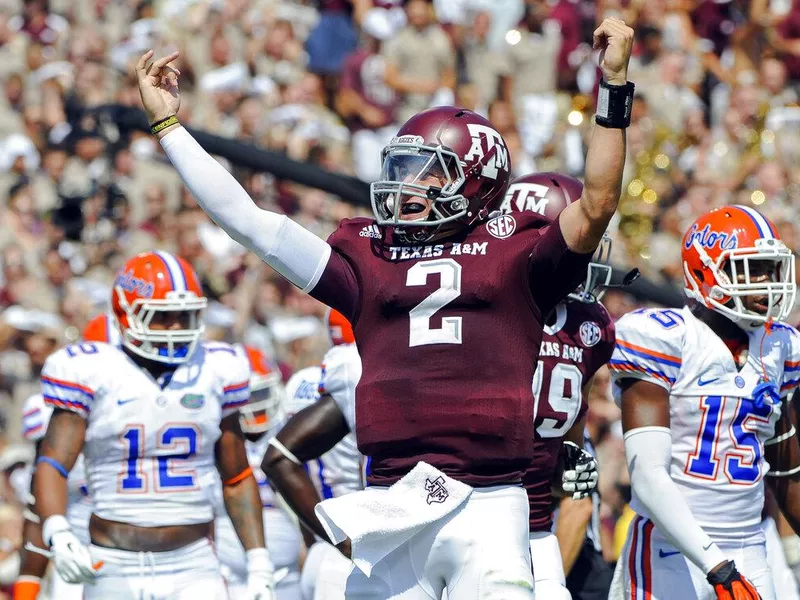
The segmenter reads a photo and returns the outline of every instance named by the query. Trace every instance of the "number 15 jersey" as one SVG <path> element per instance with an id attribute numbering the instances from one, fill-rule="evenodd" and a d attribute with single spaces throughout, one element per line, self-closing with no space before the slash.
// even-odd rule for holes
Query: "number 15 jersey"
<path id="1" fill-rule="evenodd" d="M 760 523 L 764 500 L 763 477 L 770 467 L 764 457 L 764 445 L 773 435 L 784 406 L 766 401 L 759 407 L 751 399 L 756 386 L 765 380 L 773 383 L 784 397 L 800 385 L 800 336 L 794 328 L 776 323 L 769 332 L 763 327 L 749 333 L 749 350 L 746 364 L 738 370 L 729 349 L 713 331 L 685 307 L 680 310 L 639 310 L 625 316 L 616 323 L 616 347 L 610 364 L 616 399 L 620 396 L 619 380 L 630 378 L 644 379 L 669 391 L 672 444 L 671 476 L 683 493 L 697 522 L 708 532 L 731 538 Z M 639 515 L 648 516 L 634 493 L 631 506 Z"/>
<path id="2" fill-rule="evenodd" d="M 219 421 L 238 410 L 249 398 L 249 364 L 227 344 L 200 344 L 189 360 L 177 368 L 169 379 L 159 384 L 118 347 L 102 343 L 92 344 L 82 343 L 63 348 L 48 358 L 42 372 L 42 390 L 46 403 L 54 408 L 74 412 L 86 419 L 87 427 L 83 452 L 90 496 L 93 502 L 93 513 L 105 519 L 146 527 L 200 523 L 213 521 L 212 505 L 200 482 L 215 468 L 214 446 L 221 433 Z"/>

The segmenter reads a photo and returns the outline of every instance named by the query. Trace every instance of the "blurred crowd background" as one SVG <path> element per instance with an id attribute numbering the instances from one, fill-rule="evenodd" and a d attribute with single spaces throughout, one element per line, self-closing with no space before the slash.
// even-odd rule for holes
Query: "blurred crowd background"
<path id="1" fill-rule="evenodd" d="M 599 73 L 590 36 L 603 17 L 617 15 L 636 29 L 636 44 L 629 77 L 637 86 L 621 210 L 612 227 L 614 266 L 640 269 L 649 278 L 666 286 L 681 287 L 680 240 L 689 223 L 712 206 L 735 202 L 753 206 L 772 218 L 789 247 L 798 248 L 800 193 L 800 0 L 1 0 L 0 7 L 0 372 L 0 470 L 10 471 L 20 457 L 20 403 L 38 388 L 37 375 L 47 355 L 78 335 L 89 318 L 105 309 L 114 272 L 124 259 L 140 251 L 162 248 L 180 254 L 198 269 L 210 300 L 208 336 L 260 346 L 281 363 L 284 374 L 317 362 L 327 347 L 320 305 L 280 280 L 208 220 L 148 134 L 122 131 L 94 111 L 104 105 L 140 106 L 131 66 L 143 52 L 181 50 L 182 121 L 201 130 L 253 143 L 325 169 L 371 181 L 380 174 L 380 150 L 408 116 L 431 105 L 456 104 L 487 115 L 509 144 L 515 176 L 535 171 L 561 171 L 581 177 Z M 606 558 L 615 559 L 614 527 L 624 510 L 627 487 L 618 410 L 610 399 L 607 373 L 600 372 L 590 399 L 590 430 L 600 452 Z M 225 163 L 260 206 L 288 214 L 323 237 L 343 218 L 369 212 L 324 192 Z M 0 487 L 0 582 L 4 561 L 19 546 L 19 515 L 8 488 Z M 603 299 L 614 318 L 637 306 L 632 297 L 615 290 Z"/>

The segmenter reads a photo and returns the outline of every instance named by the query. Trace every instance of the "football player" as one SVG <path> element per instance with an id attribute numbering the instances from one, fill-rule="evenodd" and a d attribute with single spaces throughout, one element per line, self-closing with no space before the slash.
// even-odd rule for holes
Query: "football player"
<path id="1" fill-rule="evenodd" d="M 225 505 L 247 554 L 248 586 L 244 599 L 272 600 L 273 569 L 265 545 L 258 487 L 248 463 L 237 411 L 249 398 L 249 364 L 228 344 L 199 342 L 203 331 L 202 315 L 207 303 L 194 270 L 185 260 L 165 252 L 147 252 L 130 259 L 118 274 L 112 289 L 111 306 L 121 346 L 84 342 L 68 346 L 48 357 L 41 375 L 44 401 L 54 409 L 39 455 L 33 481 L 36 510 L 42 521 L 42 533 L 58 574 L 68 582 L 91 582 L 83 588 L 86 599 L 220 599 L 228 597 L 209 539 L 213 523 L 212 504 L 199 483 L 215 465 L 223 481 Z M 91 543 L 89 548 L 76 537 L 64 515 L 67 505 L 66 478 L 82 451 L 93 509 L 89 527 Z"/>
<path id="2" fill-rule="evenodd" d="M 82 454 L 80 455 L 71 470 L 67 481 L 68 489 L 68 502 L 66 517 L 74 533 L 82 543 L 89 544 L 89 518 L 91 514 L 91 502 L 88 496 L 88 491 Z M 42 553 L 35 552 L 23 547 L 21 554 L 20 574 L 13 588 L 13 600 L 35 600 L 39 592 L 41 579 L 44 577 L 49 561 Z M 35 444 L 38 456 L 41 441 L 44 437 L 54 409 L 45 403 L 42 394 L 35 394 L 26 400 L 23 410 L 23 437 Z M 115 345 L 119 343 L 119 335 L 110 323 L 111 315 L 103 314 L 92 318 L 83 330 L 82 340 L 86 342 L 107 342 Z M 23 535 L 25 543 L 38 547 L 43 545 L 40 519 L 32 510 L 35 502 L 31 493 L 21 500 L 26 505 Z M 67 600 L 80 600 L 83 596 L 83 584 L 71 584 L 57 576 L 50 579 L 51 597 Z"/>
<path id="3" fill-rule="evenodd" d="M 299 573 L 299 564 L 302 541 L 297 524 L 278 503 L 272 488 L 261 468 L 261 463 L 269 440 L 281 427 L 285 419 L 283 406 L 285 399 L 280 373 L 271 369 L 263 352 L 253 347 L 237 345 L 235 349 L 248 360 L 251 368 L 250 387 L 250 398 L 247 404 L 240 409 L 240 426 L 245 435 L 247 455 L 259 488 L 263 510 L 263 519 L 266 537 L 269 541 L 269 552 L 276 571 L 275 594 L 278 600 L 300 600 Z M 244 597 L 247 587 L 247 563 L 245 550 L 238 539 L 234 525 L 225 511 L 221 480 L 215 472 L 211 480 L 217 515 L 215 522 L 215 549 L 220 562 L 230 598 Z"/>
<path id="4" fill-rule="evenodd" d="M 320 498 L 329 499 L 363 489 L 364 457 L 359 453 L 354 436 L 355 390 L 361 375 L 361 365 L 351 325 L 339 312 L 330 309 L 327 318 L 332 347 L 325 355 L 319 375 L 317 398 L 297 401 L 295 406 L 298 410 L 270 443 L 263 466 L 272 483 L 304 523 L 311 523 L 309 529 L 323 531 L 313 511 Z M 345 583 L 353 563 L 325 541 L 317 541 L 309 550 L 302 574 L 304 593 L 315 600 L 342 600 L 345 596 Z"/>
<path id="5" fill-rule="evenodd" d="M 767 558 L 761 525 L 765 474 L 783 511 L 796 530 L 800 529 L 800 499 L 797 482 L 800 469 L 800 450 L 786 399 L 800 383 L 800 336 L 794 328 L 781 323 L 791 312 L 796 292 L 794 255 L 778 237 L 774 225 L 757 211 L 747 206 L 722 206 L 698 218 L 683 238 L 682 255 L 687 306 L 679 310 L 638 310 L 617 321 L 617 343 L 611 364 L 615 395 L 621 402 L 625 449 L 632 486 L 632 507 L 637 515 L 630 527 L 627 542 L 618 566 L 611 597 L 666 599 L 775 599 Z"/>
<path id="6" fill-rule="evenodd" d="M 489 122 L 471 111 L 450 107 L 431 108 L 409 119 L 383 152 L 382 180 L 370 186 L 375 219 L 345 220 L 326 243 L 284 216 L 258 208 L 239 184 L 176 122 L 180 101 L 176 71 L 169 67 L 177 52 L 150 63 L 151 51 L 137 62 L 139 89 L 155 135 L 202 208 L 230 235 L 257 254 L 295 285 L 352 321 L 364 370 L 357 389 L 356 436 L 361 453 L 371 457 L 370 488 L 323 502 L 317 508 L 333 541 L 344 544 L 355 535 L 353 559 L 359 566 L 347 580 L 348 595 L 380 598 L 448 592 L 457 599 L 493 594 L 509 599 L 533 597 L 533 587 L 527 531 L 528 503 L 520 482 L 533 454 L 531 385 L 540 347 L 544 317 L 585 277 L 585 269 L 617 207 L 625 156 L 625 135 L 634 86 L 626 80 L 633 33 L 622 21 L 606 18 L 595 32 L 595 44 L 602 52 L 601 102 L 587 156 L 585 192 L 549 226 L 537 215 L 504 215 L 496 211 L 507 188 L 510 170 L 507 144 Z M 407 518 L 388 521 L 379 516 L 401 505 Z"/>
<path id="7" fill-rule="evenodd" d="M 583 450 L 587 396 L 595 372 L 609 361 L 614 348 L 614 326 L 609 315 L 596 299 L 601 287 L 610 284 L 611 268 L 605 263 L 610 253 L 610 238 L 605 236 L 594 259 L 588 265 L 585 279 L 578 289 L 557 305 L 546 319 L 534 384 L 536 402 L 534 414 L 534 456 L 523 478 L 530 506 L 530 545 L 537 595 L 554 600 L 569 600 L 571 595 L 567 588 L 559 542 L 552 530 L 554 502 L 551 483 L 561 477 L 566 463 L 570 469 L 578 468 L 592 476 L 581 482 L 555 482 L 574 493 L 572 500 L 586 504 L 590 513 L 592 501 L 588 496 L 597 483 L 593 458 Z M 583 185 L 575 178 L 557 173 L 539 173 L 514 179 L 500 208 L 505 213 L 535 212 L 554 223 L 563 210 L 582 196 Z M 578 531 L 579 542 L 576 551 L 583 546 L 583 531 Z"/>

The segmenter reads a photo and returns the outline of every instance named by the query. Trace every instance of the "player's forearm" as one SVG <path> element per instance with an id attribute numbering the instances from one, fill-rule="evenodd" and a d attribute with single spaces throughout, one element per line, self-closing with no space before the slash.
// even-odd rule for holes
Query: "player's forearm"
<path id="1" fill-rule="evenodd" d="M 262 468 L 271 484 L 282 497 L 296 515 L 303 526 L 321 539 L 328 539 L 326 532 L 316 515 L 314 509 L 321 499 L 312 481 L 304 469 L 287 458 L 271 445 L 266 454 Z"/>
<path id="2" fill-rule="evenodd" d="M 577 252 L 591 252 L 596 248 L 617 208 L 621 192 L 621 188 L 626 152 L 626 130 L 595 126 L 592 133 L 585 163 L 585 173 L 584 190 L 575 210 L 577 218 L 568 224 L 574 225 L 573 229 L 564 232 L 565 239 L 570 248 Z M 566 225 L 562 219 L 562 227 Z"/>
<path id="3" fill-rule="evenodd" d="M 556 523 L 556 536 L 558 540 L 565 575 L 569 575 L 584 543 L 587 528 L 592 516 L 592 501 L 590 497 L 579 500 L 574 500 L 569 497 L 561 501 L 558 517 Z"/>
<path id="4" fill-rule="evenodd" d="M 35 512 L 39 517 L 42 524 L 52 515 L 65 515 L 68 502 L 67 478 L 82 450 L 85 437 L 86 421 L 78 414 L 61 410 L 55 410 L 49 424 L 45 438 L 41 443 L 31 484 L 31 491 L 35 498 Z"/>
<path id="5" fill-rule="evenodd" d="M 226 509 L 241 543 L 245 550 L 265 547 L 265 540 L 262 513 L 262 506 L 257 483 L 254 477 L 250 476 L 232 485 L 223 485 L 223 496 Z"/>
<path id="6" fill-rule="evenodd" d="M 44 577 L 49 561 L 46 557 L 38 553 L 28 551 L 25 547 L 25 544 L 30 543 L 35 546 L 41 548 L 46 547 L 42 538 L 41 524 L 27 519 L 25 519 L 23 529 L 23 547 L 20 551 L 20 575 L 40 578 Z"/>
<path id="7" fill-rule="evenodd" d="M 307 290 L 316 283 L 330 255 L 330 248 L 327 243 L 286 217 L 257 207 L 244 189 L 229 172 L 204 150 L 184 128 L 178 127 L 160 140 L 168 157 L 204 211 L 232 238 L 252 251 L 279 273 L 301 289 Z"/>
<path id="8" fill-rule="evenodd" d="M 725 556 L 696 521 L 684 497 L 670 476 L 668 471 L 671 460 L 671 437 L 669 429 L 661 427 L 643 427 L 628 431 L 625 435 L 625 447 L 632 488 L 637 498 L 647 510 L 648 515 L 659 531 L 674 547 L 706 573 L 725 560 Z"/>

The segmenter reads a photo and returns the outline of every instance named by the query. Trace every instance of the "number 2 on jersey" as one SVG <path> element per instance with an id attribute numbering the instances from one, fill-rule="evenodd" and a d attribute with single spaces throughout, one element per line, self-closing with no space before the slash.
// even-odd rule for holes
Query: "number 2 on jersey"
<path id="1" fill-rule="evenodd" d="M 119 490 L 126 493 L 140 493 L 148 491 L 149 476 L 154 476 L 155 491 L 185 491 L 197 489 L 196 472 L 192 469 L 180 469 L 173 461 L 186 461 L 196 454 L 200 433 L 195 425 L 189 424 L 173 425 L 163 428 L 157 435 L 157 451 L 166 453 L 151 458 L 152 473 L 147 473 L 143 470 L 145 433 L 143 425 L 133 425 L 126 428 L 120 437 L 127 452 L 126 466 L 120 476 Z"/>
<path id="2" fill-rule="evenodd" d="M 760 475 L 761 445 L 755 432 L 746 428 L 746 423 L 749 419 L 767 421 L 771 413 L 771 406 L 765 405 L 759 408 L 749 401 L 719 396 L 709 396 L 700 398 L 700 407 L 703 413 L 695 451 L 689 456 L 686 466 L 686 473 L 702 479 L 716 480 L 720 459 L 722 459 L 725 473 L 731 483 L 744 484 L 751 484 L 757 481 Z M 726 402 L 738 402 L 737 410 L 728 426 L 722 423 L 724 410 Z M 717 450 L 722 435 L 730 435 L 733 449 L 720 457 Z"/>
<path id="3" fill-rule="evenodd" d="M 406 286 L 426 286 L 429 275 L 439 275 L 440 281 L 439 288 L 427 297 L 410 311 L 410 326 L 409 343 L 410 347 L 434 344 L 462 344 L 462 317 L 441 317 L 442 327 L 432 328 L 430 322 L 433 315 L 460 295 L 461 291 L 461 265 L 449 258 L 418 263 L 412 266 L 407 273 Z"/>

